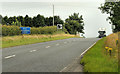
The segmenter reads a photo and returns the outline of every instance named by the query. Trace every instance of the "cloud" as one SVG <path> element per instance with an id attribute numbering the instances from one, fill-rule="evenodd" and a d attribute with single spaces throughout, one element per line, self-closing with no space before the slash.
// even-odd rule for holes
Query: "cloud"
<path id="1" fill-rule="evenodd" d="M 104 2 L 104 0 L 0 0 L 0 2 Z"/>

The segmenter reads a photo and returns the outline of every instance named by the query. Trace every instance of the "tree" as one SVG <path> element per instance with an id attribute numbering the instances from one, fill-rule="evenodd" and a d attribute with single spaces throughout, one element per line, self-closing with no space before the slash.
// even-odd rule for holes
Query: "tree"
<path id="1" fill-rule="evenodd" d="M 100 5 L 102 6 L 98 8 L 103 12 L 101 13 L 105 13 L 109 14 L 109 18 L 108 16 L 107 20 L 110 20 L 110 22 L 108 22 L 116 27 L 111 29 L 113 29 L 113 32 L 117 32 L 120 31 L 120 2 L 107 2 L 103 4 Z"/>
<path id="2" fill-rule="evenodd" d="M 50 20 L 47 16 L 45 19 L 45 25 L 50 26 L 52 26 L 50 24 Z"/>
<path id="3" fill-rule="evenodd" d="M 0 24 L 2 24 L 2 18 L 3 18 L 1 14 L 0 16 Z"/>
<path id="4" fill-rule="evenodd" d="M 21 25 L 24 26 L 25 26 L 25 21 L 23 16 L 18 16 L 17 19 L 20 23 L 21 21 Z"/>
<path id="5" fill-rule="evenodd" d="M 38 13 L 37 17 L 33 17 L 33 26 L 37 27 L 41 27 L 40 26 L 42 27 L 45 26 L 45 21 L 44 16 L 43 16 L 39 14 Z"/>
<path id="6" fill-rule="evenodd" d="M 16 19 L 15 21 L 13 17 L 9 17 L 8 20 L 8 22 L 11 26 L 12 24 L 12 23 L 16 21 Z"/>
<path id="7" fill-rule="evenodd" d="M 2 22 L 2 24 L 10 25 L 14 25 L 16 21 L 17 23 L 18 21 L 21 22 L 22 27 L 23 26 L 36 27 L 52 26 L 53 24 L 53 17 L 46 17 L 46 19 L 43 15 L 37 14 L 39 15 L 35 16 L 32 18 L 27 15 L 25 17 L 21 16 L 19 16 L 15 17 L 17 16 L 11 17 L 8 18 L 7 16 L 3 17 Z M 54 16 L 55 22 L 54 20 L 55 25 L 59 24 L 63 24 L 64 23 L 62 19 L 61 21 L 61 18 L 58 16 Z M 16 20 L 17 18 L 17 22 Z"/>
<path id="8" fill-rule="evenodd" d="M 66 19 L 65 22 L 65 27 L 70 34 L 76 34 L 76 32 L 78 32 L 85 33 L 83 32 L 84 28 L 84 24 L 82 16 L 82 14 L 79 18 L 79 13 L 74 13 L 73 15 L 69 16 L 70 17 Z"/>
<path id="9" fill-rule="evenodd" d="M 24 19 L 25 23 L 25 26 L 29 26 L 32 27 L 32 18 L 27 15 L 26 15 Z"/>
<path id="10" fill-rule="evenodd" d="M 10 24 L 13 25 L 21 27 L 19 26 L 21 26 L 21 22 L 20 22 L 16 19 L 15 23 L 14 21 Z"/>
<path id="11" fill-rule="evenodd" d="M 59 24 L 63 24 L 64 23 L 62 19 L 61 21 L 61 18 L 58 16 L 54 16 L 54 23 L 55 25 Z"/>
<path id="12" fill-rule="evenodd" d="M 2 23 L 3 24 L 6 25 L 4 24 L 8 25 L 8 17 L 6 15 L 4 18 L 3 16 Z"/>
<path id="13" fill-rule="evenodd" d="M 54 16 L 54 23 L 55 25 L 59 24 L 63 24 L 64 23 L 63 20 L 60 20 L 62 19 L 58 16 Z M 47 18 L 49 17 L 45 18 L 45 24 L 48 26 L 52 26 L 53 24 L 53 17 L 51 17 Z"/>

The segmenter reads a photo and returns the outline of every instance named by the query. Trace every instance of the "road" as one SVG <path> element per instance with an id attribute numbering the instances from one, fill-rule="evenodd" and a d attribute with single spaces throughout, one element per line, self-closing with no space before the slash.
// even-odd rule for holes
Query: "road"
<path id="1" fill-rule="evenodd" d="M 7 48 L 4 48 L 2 52 L 2 71 L 5 72 L 59 72 L 70 63 L 77 57 L 81 55 L 80 54 L 88 48 L 97 41 L 100 40 L 97 38 L 69 38 L 71 39 L 67 39 L 52 41 L 47 42 L 32 44 L 19 46 Z"/>

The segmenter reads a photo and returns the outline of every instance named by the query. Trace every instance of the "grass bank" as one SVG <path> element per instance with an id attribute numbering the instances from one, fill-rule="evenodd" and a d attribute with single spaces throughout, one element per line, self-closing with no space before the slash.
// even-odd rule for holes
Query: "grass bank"
<path id="1" fill-rule="evenodd" d="M 87 54 L 86 52 L 82 59 L 80 63 L 84 65 L 84 72 L 118 72 L 118 59 L 116 57 L 112 56 L 110 56 L 108 52 L 107 52 L 105 48 L 106 42 L 105 44 L 106 38 L 102 38 L 104 39 L 99 40 L 91 49 L 87 51 Z"/>
<path id="2" fill-rule="evenodd" d="M 55 34 L 53 35 L 25 35 L 21 36 L 23 35 L 15 36 L 10 36 L 2 37 L 2 48 L 10 47 L 14 46 L 23 45 L 37 43 L 49 41 L 56 40 L 64 39 L 76 37 L 78 36 L 67 34 Z"/>

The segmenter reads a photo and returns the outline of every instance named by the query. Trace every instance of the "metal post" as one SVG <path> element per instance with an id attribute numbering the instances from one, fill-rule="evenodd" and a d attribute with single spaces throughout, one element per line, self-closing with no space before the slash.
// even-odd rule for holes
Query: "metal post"
<path id="1" fill-rule="evenodd" d="M 54 4 L 53 6 L 53 27 L 54 25 Z"/>

